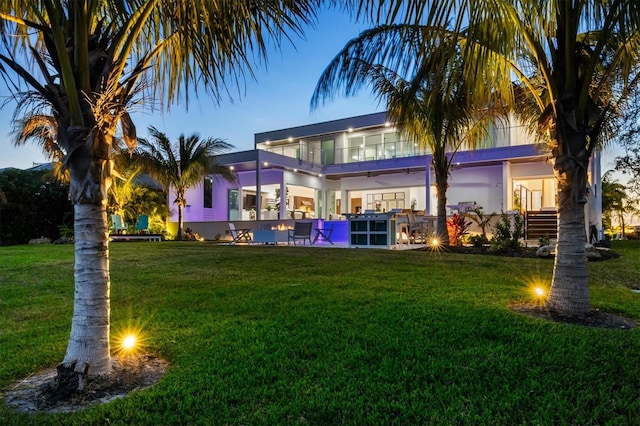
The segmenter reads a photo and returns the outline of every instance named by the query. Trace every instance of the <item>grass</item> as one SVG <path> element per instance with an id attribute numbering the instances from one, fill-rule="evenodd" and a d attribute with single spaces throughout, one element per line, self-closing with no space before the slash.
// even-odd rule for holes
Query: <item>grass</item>
<path id="1" fill-rule="evenodd" d="M 169 372 L 156 386 L 113 402 L 74 414 L 36 415 L 16 414 L 0 402 L 0 424 L 231 424 L 254 425 L 309 424 L 633 424 L 639 422 L 640 328 L 629 331 L 597 329 L 542 321 L 509 311 L 508 304 L 530 299 L 529 287 L 534 280 L 550 280 L 553 262 L 544 260 L 402 251 L 276 247 L 241 247 L 199 243 L 112 243 L 111 247 L 112 336 L 132 325 L 143 329 L 147 349 L 172 363 Z M 0 247 L 0 389 L 62 361 L 69 332 L 73 298 L 73 247 L 67 245 Z M 617 242 L 614 246 L 622 258 L 588 264 L 593 307 L 640 320 L 640 295 L 628 290 L 640 283 L 640 242 Z"/>

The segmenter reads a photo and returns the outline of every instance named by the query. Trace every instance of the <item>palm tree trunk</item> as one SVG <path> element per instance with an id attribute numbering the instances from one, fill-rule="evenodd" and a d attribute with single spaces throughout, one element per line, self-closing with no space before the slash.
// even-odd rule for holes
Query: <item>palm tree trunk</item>
<path id="1" fill-rule="evenodd" d="M 63 385 L 70 380 L 77 381 L 77 388 L 82 389 L 84 379 L 110 374 L 111 370 L 111 362 L 109 336 L 110 322 L 110 284 L 107 217 L 105 205 L 78 204 L 74 206 L 75 218 L 75 268 L 74 272 L 75 284 L 74 310 L 70 337 L 63 362 L 58 367 L 58 383 Z"/>
<path id="2" fill-rule="evenodd" d="M 179 202 L 178 203 L 178 225 L 177 236 L 177 240 L 182 240 L 183 238 L 183 204 Z"/>
<path id="3" fill-rule="evenodd" d="M 551 289 L 547 304 L 551 308 L 567 314 L 575 314 L 588 313 L 590 309 L 590 302 L 588 285 L 587 262 L 585 249 L 584 206 L 580 204 L 572 204 L 559 210 L 558 240 L 556 252 L 553 277 Z"/>
<path id="4" fill-rule="evenodd" d="M 435 186 L 438 188 L 437 209 L 436 234 L 439 240 L 441 245 L 448 246 L 450 243 L 447 225 L 446 202 L 447 202 L 446 191 L 446 182 L 444 185 L 438 184 Z"/>
<path id="5" fill-rule="evenodd" d="M 446 194 L 448 187 L 448 169 L 446 157 L 443 153 L 444 159 L 438 159 L 438 154 L 434 152 L 434 157 L 433 161 L 436 184 L 437 192 L 437 210 L 436 233 L 441 245 L 447 246 L 450 244 L 447 226 L 447 221 L 446 206 L 447 198 Z"/>

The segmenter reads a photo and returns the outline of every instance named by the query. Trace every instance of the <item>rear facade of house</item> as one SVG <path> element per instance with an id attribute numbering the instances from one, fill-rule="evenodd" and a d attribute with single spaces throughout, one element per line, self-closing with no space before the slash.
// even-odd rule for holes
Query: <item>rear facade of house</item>
<path id="1" fill-rule="evenodd" d="M 218 156 L 217 161 L 233 169 L 237 176 L 236 182 L 232 183 L 208 177 L 200 185 L 190 189 L 186 195 L 189 204 L 184 211 L 185 226 L 209 240 L 226 233 L 228 222 L 241 222 L 255 229 L 269 229 L 275 226 L 289 225 L 295 220 L 305 219 L 340 224 L 346 215 L 368 212 L 388 212 L 399 209 L 435 215 L 437 198 L 431 153 L 418 141 L 409 140 L 388 120 L 385 112 L 376 113 L 255 134 L 255 149 Z M 501 127 L 494 127 L 480 148 L 474 151 L 462 150 L 456 154 L 450 172 L 447 207 L 448 215 L 480 207 L 484 213 L 519 212 L 532 220 L 531 231 L 535 228 L 533 221 L 540 221 L 538 233 L 555 236 L 556 188 L 552 166 L 522 126 L 512 124 Z M 599 153 L 595 153 L 590 166 L 591 198 L 587 221 L 601 229 Z M 170 222 L 177 223 L 177 217 L 172 216 Z"/>

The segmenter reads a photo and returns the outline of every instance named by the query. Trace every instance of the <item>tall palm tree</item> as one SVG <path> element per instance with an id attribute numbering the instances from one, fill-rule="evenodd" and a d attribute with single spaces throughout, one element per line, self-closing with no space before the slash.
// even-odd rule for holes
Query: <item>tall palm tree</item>
<path id="1" fill-rule="evenodd" d="M 548 307 L 570 315 L 590 312 L 585 242 L 584 209 L 588 164 L 593 150 L 607 141 L 607 132 L 631 93 L 637 89 L 640 33 L 640 3 L 633 0 L 581 0 L 541 2 L 537 0 L 452 0 L 448 2 L 417 0 L 380 2 L 363 0 L 352 3 L 362 12 L 391 21 L 401 20 L 408 24 L 430 28 L 433 36 L 423 42 L 422 54 L 428 56 L 432 42 L 443 34 L 436 29 L 447 26 L 467 41 L 460 54 L 465 58 L 464 77 L 481 72 L 486 79 L 469 92 L 470 100 L 479 105 L 486 104 L 490 96 L 508 105 L 515 105 L 517 96 L 526 95 L 536 106 L 536 113 L 530 116 L 548 142 L 556 176 L 558 197 L 558 242 Z M 402 48 L 414 41 L 410 31 L 405 37 L 406 42 L 397 44 L 387 55 L 402 66 Z"/>
<path id="2" fill-rule="evenodd" d="M 365 85 L 369 85 L 374 94 L 387 105 L 387 114 L 404 134 L 431 151 L 437 191 L 437 212 L 436 233 L 442 244 L 449 245 L 446 216 L 446 205 L 449 173 L 457 152 L 463 145 L 473 150 L 487 141 L 491 123 L 504 113 L 494 105 L 488 105 L 482 108 L 469 103 L 467 94 L 473 84 L 473 79 L 482 75 L 466 77 L 462 75 L 463 66 L 458 36 L 448 33 L 431 44 L 429 56 L 420 55 L 421 40 L 431 36 L 430 29 L 425 35 L 406 25 L 378 26 L 365 31 L 346 45 L 336 56 L 324 71 L 317 85 L 311 102 L 313 106 L 332 98 L 335 92 L 342 90 L 344 95 L 349 96 Z M 398 67 L 400 72 L 408 72 L 412 74 L 408 80 L 386 65 L 388 56 L 384 54 L 413 30 L 413 39 L 403 47 L 403 61 L 411 61 L 412 65 L 408 68 Z M 446 64 L 443 68 L 435 68 L 435 60 L 439 65 Z"/>
<path id="3" fill-rule="evenodd" d="M 272 41 L 278 45 L 293 34 L 301 34 L 304 25 L 314 19 L 318 0 L 177 1 L 171 0 L 34 0 L 28 1 L 0 0 L 0 73 L 17 100 L 17 117 L 34 113 L 54 117 L 56 124 L 56 143 L 64 154 L 63 164 L 70 172 L 70 196 L 75 210 L 75 297 L 71 331 L 66 353 L 58 369 L 58 382 L 80 387 L 85 379 L 111 373 L 109 331 L 110 279 L 108 261 L 108 225 L 105 207 L 113 167 L 111 147 L 118 124 L 128 148 L 133 149 L 137 142 L 134 124 L 129 114 L 130 107 L 186 101 L 204 91 L 218 102 L 248 75 L 252 76 L 252 62 L 265 58 L 267 45 Z"/>
<path id="4" fill-rule="evenodd" d="M 183 135 L 179 136 L 177 145 L 172 144 L 168 137 L 151 125 L 149 132 L 153 141 L 139 139 L 140 150 L 139 155 L 143 169 L 163 185 L 167 192 L 172 188 L 176 196 L 174 202 L 178 207 L 178 222 L 177 239 L 181 241 L 183 230 L 183 210 L 187 203 L 185 196 L 186 190 L 202 181 L 205 176 L 234 181 L 236 177 L 229 168 L 216 162 L 215 156 L 232 147 L 221 139 L 214 138 L 202 139 L 196 134 L 187 137 Z"/>

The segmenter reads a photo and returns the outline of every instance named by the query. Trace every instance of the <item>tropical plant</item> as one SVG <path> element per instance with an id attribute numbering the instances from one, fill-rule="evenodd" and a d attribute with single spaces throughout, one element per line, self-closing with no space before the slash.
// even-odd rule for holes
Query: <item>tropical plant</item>
<path id="1" fill-rule="evenodd" d="M 184 101 L 204 91 L 218 101 L 229 92 L 230 83 L 240 84 L 247 73 L 252 77 L 252 60 L 265 58 L 267 45 L 272 42 L 278 45 L 292 33 L 302 33 L 302 26 L 314 17 L 317 0 L 227 1 L 119 0 L 115 1 L 81 0 L 38 0 L 26 1 L 0 0 L 0 73 L 17 101 L 16 118 L 27 117 L 37 127 L 36 115 L 51 117 L 55 120 L 55 143 L 64 156 L 63 163 L 70 175 L 69 195 L 75 209 L 75 299 L 70 338 L 63 361 L 58 369 L 58 384 L 81 388 L 85 379 L 110 374 L 109 300 L 108 223 L 106 215 L 106 201 L 113 168 L 111 147 L 119 123 L 125 143 L 133 150 L 137 142 L 135 128 L 129 112 L 133 106 L 156 105 L 156 94 L 161 104 Z"/>
<path id="2" fill-rule="evenodd" d="M 464 237 L 468 234 L 469 229 L 471 225 L 471 222 L 467 222 L 464 214 L 460 214 L 454 213 L 451 217 L 447 219 L 447 231 L 449 240 L 449 244 L 453 246 L 458 246 L 462 245 L 462 241 Z"/>
<path id="3" fill-rule="evenodd" d="M 183 234 L 183 210 L 187 203 L 185 196 L 186 190 L 200 182 L 206 176 L 234 181 L 236 177 L 229 168 L 216 162 L 215 156 L 231 148 L 229 144 L 220 139 L 214 138 L 201 139 L 195 134 L 188 137 L 180 135 L 177 144 L 172 144 L 168 137 L 151 125 L 149 131 L 152 141 L 140 138 L 138 155 L 143 169 L 155 179 L 162 184 L 167 192 L 171 190 L 176 194 L 174 202 L 178 208 L 178 222 L 177 239 L 181 241 Z"/>
<path id="4" fill-rule="evenodd" d="M 476 84 L 473 79 L 483 78 L 482 74 L 463 76 L 464 65 L 459 38 L 453 34 L 448 34 L 429 43 L 429 56 L 422 55 L 422 42 L 431 37 L 431 28 L 424 33 L 416 30 L 403 46 L 402 58 L 394 62 L 394 58 L 389 58 L 395 48 L 414 27 L 404 25 L 384 25 L 365 31 L 346 45 L 336 56 L 323 73 L 316 87 L 311 103 L 313 107 L 332 98 L 335 92 L 342 91 L 345 96 L 353 95 L 361 88 L 368 85 L 379 99 L 386 102 L 388 119 L 397 122 L 397 127 L 411 139 L 428 148 L 431 153 L 437 191 L 437 210 L 436 233 L 443 245 L 449 244 L 446 207 L 449 174 L 457 151 L 464 146 L 470 149 L 475 149 L 488 141 L 490 126 L 504 113 L 497 103 L 488 103 L 481 106 L 470 104 L 468 94 Z"/>
<path id="5" fill-rule="evenodd" d="M 626 239 L 626 223 L 627 219 L 639 213 L 640 210 L 635 201 L 629 194 L 627 186 L 615 180 L 611 172 L 609 171 L 603 175 L 602 184 L 602 201 L 603 223 L 604 227 L 610 231 L 614 230 L 613 219 L 616 219 L 620 230 L 621 239 Z"/>
<path id="6" fill-rule="evenodd" d="M 635 0 L 585 0 L 540 2 L 536 0 L 454 0 L 446 2 L 435 2 L 430 0 L 388 1 L 363 1 L 355 2 L 361 15 L 379 18 L 388 23 L 402 21 L 412 26 L 389 43 L 376 47 L 398 66 L 412 67 L 402 58 L 405 49 L 419 41 L 421 48 L 417 63 L 432 55 L 431 48 L 435 42 L 450 32 L 461 38 L 459 54 L 464 58 L 462 77 L 481 74 L 483 78 L 474 80 L 477 86 L 469 85 L 469 101 L 477 105 L 486 105 L 493 101 L 509 106 L 515 106 L 517 100 L 524 100 L 515 111 L 548 143 L 557 183 L 559 223 L 559 233 L 551 289 L 546 303 L 549 307 L 567 314 L 582 314 L 590 311 L 585 241 L 584 210 L 588 166 L 592 151 L 605 142 L 619 111 L 624 108 L 629 97 L 637 88 L 639 73 L 638 62 L 640 35 L 640 8 Z M 433 69 L 449 70 L 452 64 L 442 55 L 443 60 L 433 60 Z M 417 31 L 430 36 L 421 41 L 416 35 Z"/>
<path id="7" fill-rule="evenodd" d="M 470 211 L 466 213 L 466 216 L 480 227 L 481 231 L 481 235 L 488 243 L 488 239 L 486 231 L 488 227 L 493 219 L 497 215 L 496 211 L 488 214 L 484 213 L 482 207 L 477 207 Z"/>

